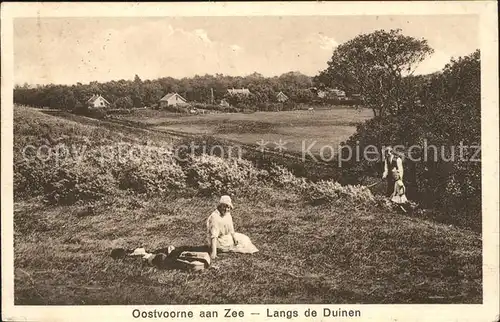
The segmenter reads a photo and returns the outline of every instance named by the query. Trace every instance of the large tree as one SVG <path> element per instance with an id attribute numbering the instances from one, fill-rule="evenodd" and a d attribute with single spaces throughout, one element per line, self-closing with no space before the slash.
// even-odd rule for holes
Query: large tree
<path id="1" fill-rule="evenodd" d="M 350 94 L 361 94 L 367 107 L 371 107 L 376 117 L 391 114 L 396 114 L 404 108 L 405 89 L 409 86 L 403 81 L 406 76 L 412 75 L 419 63 L 423 61 L 426 57 L 433 53 L 426 40 L 402 35 L 400 29 L 387 31 L 381 30 L 368 34 L 360 35 L 340 45 L 335 49 L 326 69 L 314 78 L 317 83 L 329 86 L 340 87 Z"/>

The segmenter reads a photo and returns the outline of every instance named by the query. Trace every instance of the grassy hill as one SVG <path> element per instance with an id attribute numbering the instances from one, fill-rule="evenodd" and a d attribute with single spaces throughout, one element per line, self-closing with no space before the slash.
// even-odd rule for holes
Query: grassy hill
<path id="1" fill-rule="evenodd" d="M 69 120 L 47 115 L 28 108 L 16 107 L 14 111 L 14 132 L 15 188 L 31 192 L 16 195 L 14 216 L 15 304 L 135 304 L 274 303 L 482 303 L 482 255 L 481 236 L 477 233 L 393 211 L 362 187 L 341 187 L 332 183 L 311 183 L 295 178 L 281 168 L 282 173 L 262 172 L 246 162 L 235 163 L 221 159 L 195 159 L 173 166 L 154 162 L 142 165 L 97 163 L 93 158 L 77 166 L 66 164 L 61 169 L 23 162 L 20 151 L 24 145 L 45 143 L 84 143 L 90 156 L 101 146 L 122 142 L 165 144 L 175 144 L 174 138 L 118 126 L 112 127 L 99 121 L 79 117 Z M 108 256 L 112 247 L 145 248 L 202 244 L 205 238 L 205 220 L 216 205 L 222 188 L 209 183 L 219 180 L 229 186 L 235 207 L 232 213 L 237 231 L 247 234 L 260 251 L 253 255 L 221 254 L 212 268 L 201 272 L 165 271 L 142 267 L 138 260 L 114 261 Z M 311 202 L 320 191 L 323 197 L 321 204 Z M 119 185 L 124 179 L 132 190 Z M 194 172 L 196 182 L 190 182 Z M 66 190 L 75 195 L 62 194 Z M 84 195 L 88 201 L 79 200 Z"/>

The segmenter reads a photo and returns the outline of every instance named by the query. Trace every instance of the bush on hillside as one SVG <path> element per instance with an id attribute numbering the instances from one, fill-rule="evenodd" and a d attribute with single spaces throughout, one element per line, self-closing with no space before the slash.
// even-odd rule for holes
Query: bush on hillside
<path id="1" fill-rule="evenodd" d="M 251 162 L 242 159 L 232 158 L 225 159 L 204 154 L 206 155 L 196 156 L 191 158 L 189 166 L 185 169 L 187 174 L 187 183 L 198 189 L 201 194 L 234 194 L 239 191 L 243 191 L 247 187 L 251 185 L 256 184 L 258 180 L 263 179 L 268 173 L 256 169 Z"/>
<path id="2" fill-rule="evenodd" d="M 119 185 L 121 189 L 129 189 L 139 193 L 149 193 L 147 194 L 164 193 L 173 190 L 179 190 L 185 188 L 186 184 L 186 177 L 182 169 L 178 164 L 158 159 L 154 160 L 149 160 L 136 164 L 132 163 L 121 166 L 124 168 L 119 175 Z"/>
<path id="3" fill-rule="evenodd" d="M 350 185 L 343 186 L 337 182 L 331 181 L 320 181 L 315 183 L 309 183 L 307 187 L 304 191 L 304 196 L 306 200 L 313 204 L 320 204 L 332 202 L 341 199 L 346 199 L 366 204 L 375 204 L 375 199 L 370 190 L 363 186 L 358 185 L 354 186 Z"/>
<path id="4" fill-rule="evenodd" d="M 275 163 L 272 163 L 268 171 L 268 178 L 270 182 L 277 186 L 281 188 L 296 189 L 301 190 L 307 187 L 307 182 L 305 178 L 301 178 L 297 177 L 287 168 L 283 166 L 279 165 Z"/>
<path id="5" fill-rule="evenodd" d="M 84 116 L 92 117 L 90 118 L 102 119 L 106 118 L 108 115 L 108 111 L 104 108 L 89 108 L 87 114 Z"/>
<path id="6" fill-rule="evenodd" d="M 360 202 L 366 204 L 374 204 L 375 198 L 369 189 L 363 186 L 357 185 L 342 185 L 338 182 L 331 180 L 321 180 L 317 182 L 308 181 L 304 178 L 296 177 L 291 171 L 284 167 L 276 164 L 273 164 L 269 170 L 269 181 L 276 186 L 286 189 L 296 191 L 303 195 L 308 202 L 315 204 L 329 203 L 341 199 L 348 199 L 352 201 Z"/>
<path id="7" fill-rule="evenodd" d="M 45 174 L 47 177 L 45 187 L 45 191 L 47 199 L 50 203 L 57 204 L 71 204 L 81 200 L 87 201 L 92 200 L 98 200 L 113 192 L 117 186 L 116 181 L 110 172 L 105 169 L 101 169 L 92 167 L 85 163 L 74 162 L 72 163 L 68 162 L 60 166 Z"/>
<path id="8" fill-rule="evenodd" d="M 49 181 L 49 173 L 52 171 L 53 167 L 46 163 L 39 161 L 34 161 L 23 160 L 14 162 L 13 172 L 13 182 L 14 186 L 13 190 L 15 199 L 27 198 L 44 194 L 47 189 L 46 186 Z"/>

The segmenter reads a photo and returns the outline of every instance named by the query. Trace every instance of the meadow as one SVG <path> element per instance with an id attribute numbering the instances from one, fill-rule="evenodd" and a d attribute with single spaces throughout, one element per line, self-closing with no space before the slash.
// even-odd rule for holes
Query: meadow
<path id="1" fill-rule="evenodd" d="M 20 152 L 24 145 L 44 142 L 85 143 L 90 154 L 98 146 L 115 142 L 136 142 L 175 143 L 176 139 L 160 133 L 122 127 L 105 122 L 77 116 L 70 119 L 47 115 L 26 107 L 14 107 L 14 132 L 15 188 L 33 189 L 32 195 L 15 195 L 14 230 L 15 305 L 191 304 L 350 303 L 482 303 L 482 243 L 480 234 L 470 230 L 428 220 L 417 213 L 405 215 L 385 205 L 382 198 L 374 196 L 364 187 L 344 187 L 332 182 L 310 183 L 295 177 L 282 168 L 279 172 L 261 172 L 245 161 L 239 163 L 214 157 L 207 160 L 196 158 L 184 164 L 159 167 L 153 163 L 130 167 L 126 164 L 92 164 L 95 169 L 65 167 L 62 172 L 49 167 L 35 167 L 20 160 Z M 220 180 L 230 187 L 235 208 L 232 213 L 236 230 L 248 235 L 260 251 L 254 255 L 221 254 L 210 269 L 199 272 L 160 270 L 143 266 L 138 259 L 115 261 L 109 255 L 113 247 L 153 249 L 166 246 L 201 245 L 205 238 L 205 220 L 214 208 L 221 193 L 220 187 L 211 184 Z M 52 189 L 60 192 L 83 193 L 90 198 L 69 199 L 66 194 L 53 199 Z M 198 182 L 188 187 L 181 174 L 196 173 Z M 114 181 L 124 177 L 136 183 L 125 190 Z M 253 115 L 231 115 L 251 123 Z M 291 122 L 293 113 L 284 113 L 282 119 Z M 157 126 L 174 120 L 157 118 Z M 179 174 L 179 182 L 169 182 L 172 174 Z M 203 116 L 193 116 L 185 120 L 201 120 Z M 325 197 L 316 203 L 318 193 Z M 68 185 L 77 176 L 77 184 Z M 228 117 L 218 114 L 214 119 Z M 276 121 L 281 113 L 274 113 Z"/>
<path id="2" fill-rule="evenodd" d="M 121 119 L 141 123 L 152 129 L 172 131 L 201 135 L 210 135 L 217 138 L 233 140 L 244 144 L 255 145 L 262 140 L 269 143 L 266 148 L 274 149 L 278 142 L 284 143 L 285 151 L 295 153 L 300 153 L 312 145 L 309 151 L 313 154 L 318 154 L 323 146 L 330 146 L 337 150 L 338 145 L 354 133 L 357 125 L 373 117 L 373 111 L 363 108 L 357 109 L 340 107 L 328 109 L 317 109 L 313 111 L 301 110 L 277 112 L 231 113 L 217 113 L 201 115 L 185 115 L 153 110 L 137 110 L 131 115 L 113 116 Z"/>

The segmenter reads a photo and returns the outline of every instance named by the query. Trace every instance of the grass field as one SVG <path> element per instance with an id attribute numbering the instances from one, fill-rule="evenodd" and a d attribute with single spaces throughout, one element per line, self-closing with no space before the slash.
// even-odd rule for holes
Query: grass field
<path id="1" fill-rule="evenodd" d="M 314 154 L 318 154 L 322 146 L 330 146 L 337 150 L 338 145 L 354 133 L 358 124 L 370 119 L 373 115 L 370 109 L 335 108 L 310 111 L 258 112 L 249 114 L 237 113 L 224 113 L 188 116 L 182 116 L 167 112 L 146 110 L 136 112 L 132 115 L 122 115 L 118 117 L 126 120 L 140 122 L 154 129 L 179 131 L 189 133 L 209 135 L 224 139 L 231 139 L 246 144 L 255 144 L 261 140 L 269 142 L 268 148 L 275 148 L 278 141 L 285 142 L 286 151 L 293 152 L 300 152 L 312 145 L 309 151 Z"/>
<path id="2" fill-rule="evenodd" d="M 142 268 L 138 260 L 115 262 L 108 255 L 112 247 L 145 247 L 151 249 L 168 245 L 199 245 L 204 239 L 204 222 L 216 203 L 216 198 L 206 199 L 161 198 L 145 199 L 139 196 L 113 197 L 96 208 L 93 214 L 81 216 L 86 206 L 44 207 L 38 202 L 18 202 L 15 208 L 15 304 L 146 304 L 261 303 L 481 303 L 481 239 L 473 233 L 417 219 L 365 209 L 350 209 L 337 204 L 321 207 L 305 206 L 292 194 L 281 191 L 262 190 L 260 195 L 235 199 L 234 219 L 237 230 L 250 236 L 260 251 L 252 255 L 221 255 L 210 270 L 197 273 Z"/>
<path id="3" fill-rule="evenodd" d="M 84 201 L 71 205 L 49 205 L 39 197 L 15 200 L 14 223 L 15 305 L 57 304 L 128 304 L 315 303 L 482 303 L 482 241 L 478 233 L 391 211 L 366 203 L 340 198 L 330 203 L 316 206 L 307 202 L 295 190 L 263 185 L 251 186 L 246 193 L 232 196 L 235 207 L 232 213 L 237 231 L 247 234 L 260 251 L 254 255 L 222 254 L 210 269 L 200 272 L 169 271 L 142 267 L 138 260 L 114 261 L 108 254 L 113 247 L 144 247 L 152 249 L 171 245 L 199 246 L 205 239 L 205 220 L 217 204 L 218 194 L 204 197 L 170 192 L 155 196 L 142 195 L 123 191 L 108 195 L 103 200 L 90 204 Z M 16 150 L 25 144 L 49 137 L 63 137 L 68 142 L 84 136 L 91 143 L 102 140 L 116 141 L 127 140 L 169 140 L 168 136 L 144 132 L 130 133 L 120 128 L 109 128 L 99 121 L 78 117 L 68 120 L 24 109 L 15 113 L 14 141 Z"/>

